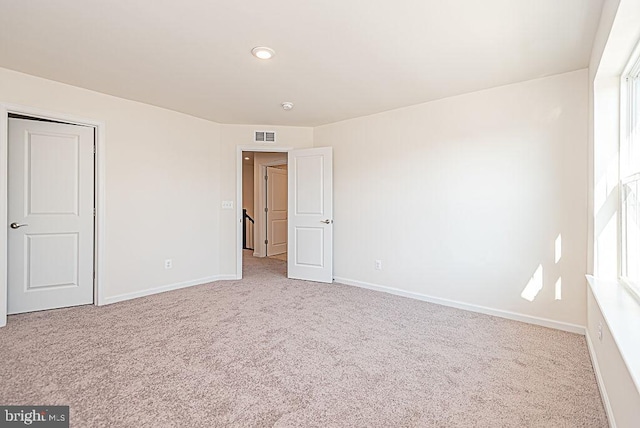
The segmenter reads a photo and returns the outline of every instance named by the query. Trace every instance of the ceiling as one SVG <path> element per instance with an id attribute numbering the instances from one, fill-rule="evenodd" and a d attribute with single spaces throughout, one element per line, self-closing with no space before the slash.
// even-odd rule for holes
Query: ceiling
<path id="1" fill-rule="evenodd" d="M 386 1 L 356 0 L 244 0 L 240 1 L 202 0 L 55 0 L 0 0 L 0 66 L 93 90 L 162 107 L 222 123 L 315 126 L 486 88 L 586 68 L 602 5 L 602 0 L 403 0 Z M 269 61 L 260 61 L 249 54 L 254 46 L 270 46 L 277 54 Z M 286 100 L 296 104 L 293 110 L 283 111 L 280 104 Z"/>

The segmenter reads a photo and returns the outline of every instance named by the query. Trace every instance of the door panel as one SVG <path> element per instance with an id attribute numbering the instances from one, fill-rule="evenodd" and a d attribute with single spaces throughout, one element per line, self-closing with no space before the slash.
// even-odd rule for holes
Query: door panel
<path id="1" fill-rule="evenodd" d="M 286 251 L 287 233 L 287 223 L 286 219 L 284 220 L 279 220 L 273 221 L 271 229 L 272 229 L 271 240 L 270 242 L 274 247 L 284 245 L 284 250 L 278 253 L 279 254 Z M 273 255 L 277 253 L 273 250 L 268 255 Z"/>
<path id="2" fill-rule="evenodd" d="M 296 202 L 295 206 L 296 210 L 296 215 L 323 215 L 324 211 L 323 201 L 324 173 L 324 169 L 323 165 L 324 159 L 324 155 L 313 155 L 309 156 L 296 158 L 296 173 L 295 178 L 297 183 L 295 196 Z"/>
<path id="3" fill-rule="evenodd" d="M 79 126 L 11 118 L 9 122 L 8 221 L 22 226 L 16 228 L 8 227 L 8 310 L 10 314 L 93 303 L 93 262 L 94 144 L 93 128 Z"/>
<path id="4" fill-rule="evenodd" d="M 27 278 L 25 282 L 27 291 L 43 288 L 78 286 L 78 233 L 59 233 L 57 234 L 30 234 L 25 236 L 27 252 L 26 263 Z"/>
<path id="5" fill-rule="evenodd" d="M 312 227 L 297 227 L 295 230 L 295 241 L 296 255 L 295 260 L 298 266 L 310 266 L 322 268 L 324 264 L 323 257 L 324 238 L 323 240 L 324 231 L 322 227 L 310 228 Z M 309 245 L 309 243 L 313 243 L 315 245 Z"/>
<path id="6" fill-rule="evenodd" d="M 291 238 L 288 247 L 288 277 L 329 283 L 333 281 L 333 259 L 332 250 L 333 228 L 332 183 L 332 147 L 290 151 L 288 160 L 289 176 L 289 191 L 293 196 L 289 201 L 289 234 Z"/>
<path id="7" fill-rule="evenodd" d="M 267 215 L 267 255 L 270 256 L 281 254 L 287 252 L 287 218 L 288 212 L 287 197 L 287 170 L 271 167 L 267 167 L 267 206 L 268 210 Z"/>
<path id="8" fill-rule="evenodd" d="M 78 215 L 79 185 L 78 181 L 79 139 L 78 135 L 57 135 L 49 133 L 41 133 L 31 132 L 27 142 L 25 163 L 27 179 L 24 190 L 28 208 L 25 215 L 65 214 Z"/>

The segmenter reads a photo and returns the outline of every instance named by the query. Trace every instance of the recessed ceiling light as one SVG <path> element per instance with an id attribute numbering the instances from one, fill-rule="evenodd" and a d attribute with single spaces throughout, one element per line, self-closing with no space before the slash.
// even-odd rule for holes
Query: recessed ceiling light
<path id="1" fill-rule="evenodd" d="M 292 109 L 293 107 L 294 106 L 292 102 L 283 102 L 281 105 L 284 110 L 287 111 Z"/>
<path id="2" fill-rule="evenodd" d="M 252 55 L 259 59 L 266 60 L 271 58 L 275 55 L 275 51 L 272 49 L 268 47 L 254 47 L 251 51 Z"/>

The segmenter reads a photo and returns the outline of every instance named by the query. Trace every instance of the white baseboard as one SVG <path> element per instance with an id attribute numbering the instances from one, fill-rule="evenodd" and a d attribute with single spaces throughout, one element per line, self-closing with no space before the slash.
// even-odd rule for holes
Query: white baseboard
<path id="1" fill-rule="evenodd" d="M 358 287 L 387 293 L 437 304 L 479 313 L 491 315 L 546 327 L 583 335 L 585 334 L 586 330 L 584 326 L 577 325 L 533 316 L 476 305 L 447 299 L 440 298 L 390 287 L 345 278 L 335 277 L 335 282 Z"/>
<path id="2" fill-rule="evenodd" d="M 105 305 L 133 299 L 146 296 L 189 287 L 223 280 L 235 280 L 237 275 L 233 274 L 234 275 L 217 275 L 184 282 L 151 288 L 143 290 L 104 298 L 103 304 Z"/>
<path id="3" fill-rule="evenodd" d="M 222 274 L 215 276 L 215 281 L 232 280 L 242 279 L 240 278 L 242 277 L 238 278 L 239 277 L 235 274 Z M 207 282 L 211 282 L 213 281 L 209 281 Z"/>
<path id="4" fill-rule="evenodd" d="M 597 382 L 603 402 L 609 423 L 610 428 L 616 428 L 616 425 L 613 412 L 611 405 L 605 386 L 596 355 L 591 338 L 588 331 L 585 333 L 587 345 L 596 377 Z"/>

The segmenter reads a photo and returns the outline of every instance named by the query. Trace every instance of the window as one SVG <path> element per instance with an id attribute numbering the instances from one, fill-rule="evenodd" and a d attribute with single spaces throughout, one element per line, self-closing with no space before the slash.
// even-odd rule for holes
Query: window
<path id="1" fill-rule="evenodd" d="M 622 81 L 621 105 L 620 168 L 620 274 L 622 280 L 640 297 L 640 60 L 639 55 L 635 54 L 626 69 Z"/>

